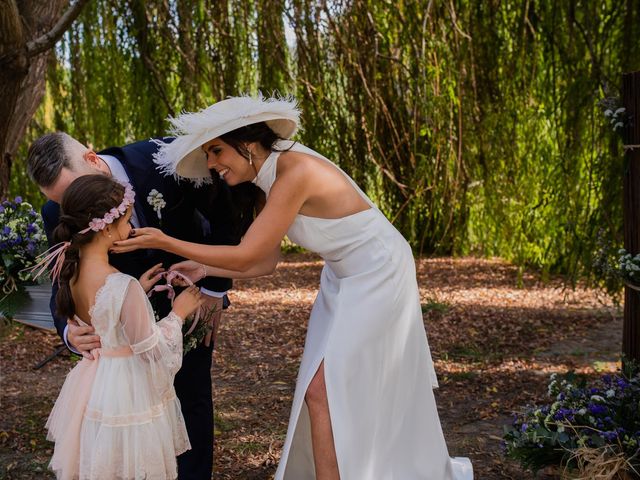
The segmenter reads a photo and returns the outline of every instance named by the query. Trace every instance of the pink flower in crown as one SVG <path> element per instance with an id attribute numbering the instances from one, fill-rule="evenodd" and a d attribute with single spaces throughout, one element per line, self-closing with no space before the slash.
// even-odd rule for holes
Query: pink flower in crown
<path id="1" fill-rule="evenodd" d="M 101 230 L 105 228 L 106 226 L 106 222 L 102 219 L 95 218 L 90 221 L 89 226 L 91 230 L 96 232 Z"/>

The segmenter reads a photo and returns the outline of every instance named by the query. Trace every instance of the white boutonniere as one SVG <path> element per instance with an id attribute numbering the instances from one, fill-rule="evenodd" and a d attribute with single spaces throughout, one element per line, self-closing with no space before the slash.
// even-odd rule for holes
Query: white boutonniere
<path id="1" fill-rule="evenodd" d="M 166 203 L 163 197 L 163 194 L 159 192 L 155 189 L 152 189 L 149 193 L 147 197 L 147 202 L 151 205 L 161 223 L 162 219 L 161 210 L 166 207 Z"/>

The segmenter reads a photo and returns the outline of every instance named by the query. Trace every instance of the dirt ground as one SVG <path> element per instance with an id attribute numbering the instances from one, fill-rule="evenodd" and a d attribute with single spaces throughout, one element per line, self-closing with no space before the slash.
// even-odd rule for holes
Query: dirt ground
<path id="1" fill-rule="evenodd" d="M 503 457 L 500 445 L 503 424 L 510 422 L 511 413 L 532 402 L 545 402 L 547 377 L 553 372 L 577 371 L 592 375 L 616 369 L 621 342 L 622 323 L 620 309 L 598 292 L 582 288 L 565 289 L 557 279 L 543 283 L 537 275 L 526 272 L 520 289 L 516 268 L 500 260 L 435 258 L 418 260 L 418 273 L 426 327 L 441 386 L 436 393 L 441 420 L 451 455 L 471 457 L 477 480 L 534 478 Z M 214 359 L 213 380 L 216 422 L 215 479 L 272 479 L 285 436 L 298 365 L 303 348 L 307 318 L 317 290 L 322 262 L 310 254 L 289 254 L 272 277 L 236 282 L 232 308 L 226 312 Z M 45 440 L 44 424 L 65 376 L 75 360 L 66 352 L 37 371 L 32 367 L 60 344 L 57 335 L 6 322 L 0 334 L 0 479 L 53 479 L 46 469 L 53 445 Z"/>

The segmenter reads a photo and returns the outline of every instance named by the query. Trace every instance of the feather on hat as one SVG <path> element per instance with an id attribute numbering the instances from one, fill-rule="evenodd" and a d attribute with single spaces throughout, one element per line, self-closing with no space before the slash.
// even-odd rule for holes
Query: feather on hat
<path id="1" fill-rule="evenodd" d="M 161 140 L 153 140 L 161 147 L 153 156 L 158 169 L 165 175 L 172 175 L 177 178 L 186 178 L 199 185 L 203 183 L 210 183 L 212 179 L 208 168 L 206 155 L 201 148 L 203 144 L 226 133 L 250 124 L 264 122 L 281 138 L 290 139 L 298 129 L 300 113 L 296 102 L 292 97 L 278 98 L 265 98 L 260 94 L 258 97 L 244 96 L 227 98 L 197 112 L 186 112 L 174 118 L 169 117 L 170 127 L 169 134 L 176 137 L 172 143 L 166 143 Z"/>

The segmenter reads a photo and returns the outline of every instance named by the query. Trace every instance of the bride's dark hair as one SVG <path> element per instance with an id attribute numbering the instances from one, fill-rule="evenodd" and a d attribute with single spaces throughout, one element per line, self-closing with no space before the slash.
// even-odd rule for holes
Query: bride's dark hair
<path id="1" fill-rule="evenodd" d="M 266 150 L 270 151 L 288 151 L 291 147 L 281 150 L 276 147 L 277 141 L 286 140 L 279 136 L 264 122 L 259 122 L 241 127 L 219 136 L 219 138 L 234 149 L 241 155 L 249 161 L 249 151 L 246 147 L 246 143 L 257 143 Z M 239 239 L 248 229 L 253 220 L 254 210 L 256 202 L 257 189 L 254 188 L 248 187 L 236 187 L 232 188 L 233 194 L 233 211 L 231 212 L 234 217 L 234 222 L 239 228 Z M 247 214 L 250 210 L 251 214 Z"/>
<path id="2" fill-rule="evenodd" d="M 226 143 L 231 146 L 242 156 L 249 159 L 249 152 L 246 147 L 246 143 L 259 143 L 265 149 L 271 151 L 275 151 L 275 144 L 279 141 L 284 139 L 280 137 L 264 122 L 257 122 L 259 123 L 250 124 L 231 131 L 220 136 L 219 138 Z"/>
<path id="3" fill-rule="evenodd" d="M 124 186 L 107 176 L 98 174 L 81 176 L 72 182 L 64 193 L 61 204 L 59 222 L 52 235 L 54 243 L 65 242 L 71 242 L 65 253 L 65 260 L 60 271 L 59 282 L 59 287 L 56 297 L 56 309 L 58 314 L 70 319 L 75 313 L 75 304 L 71 295 L 70 282 L 76 274 L 79 262 L 79 252 L 81 247 L 90 243 L 98 232 L 91 231 L 81 234 L 77 233 L 88 227 L 90 221 L 95 218 L 101 218 L 113 208 L 118 206 L 122 202 L 125 190 Z"/>

